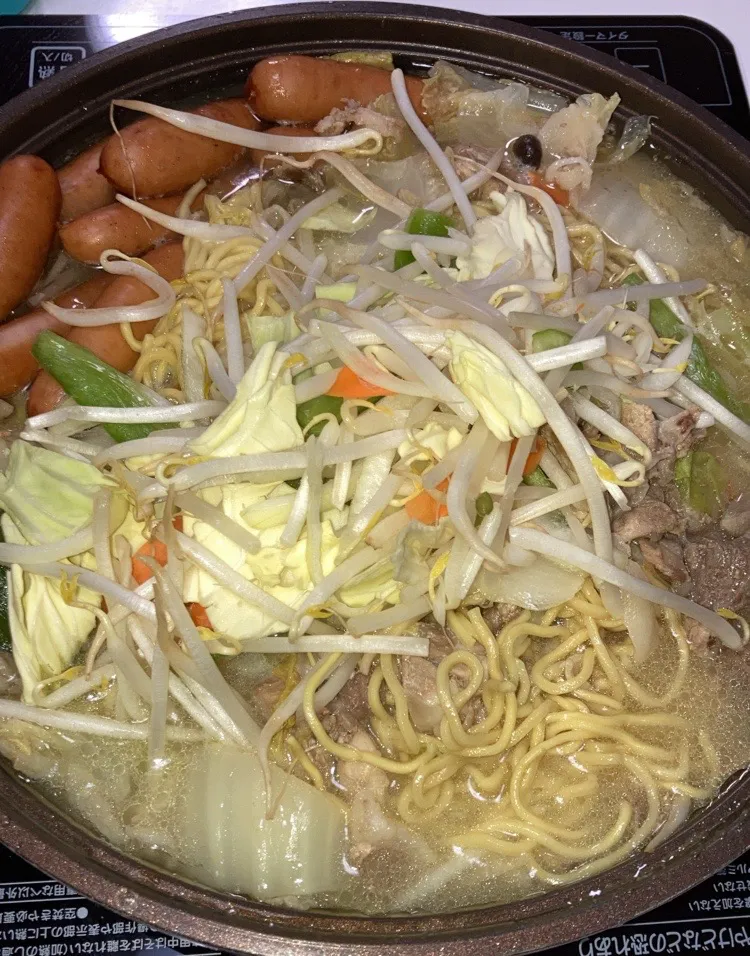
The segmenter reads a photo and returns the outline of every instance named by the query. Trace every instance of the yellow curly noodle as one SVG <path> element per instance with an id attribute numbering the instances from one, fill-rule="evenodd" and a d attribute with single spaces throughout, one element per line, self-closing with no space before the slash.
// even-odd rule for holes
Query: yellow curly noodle
<path id="1" fill-rule="evenodd" d="M 590 579 L 572 601 L 539 615 L 523 610 L 495 636 L 477 608 L 450 611 L 447 618 L 456 646 L 437 665 L 436 689 L 442 717 L 433 733 L 419 732 L 413 724 L 397 658 L 385 654 L 361 664 L 369 670 L 368 695 L 370 727 L 380 752 L 370 753 L 331 739 L 313 708 L 314 694 L 342 657 L 333 653 L 320 660 L 306 681 L 303 705 L 305 719 L 318 744 L 336 760 L 361 761 L 386 771 L 396 783 L 387 796 L 401 820 L 417 829 L 440 818 L 446 845 L 503 857 L 523 858 L 542 880 L 554 884 L 570 882 L 607 869 L 653 838 L 678 794 L 700 802 L 711 797 L 718 777 L 718 756 L 705 731 L 695 730 L 683 716 L 662 710 L 685 689 L 689 649 L 679 615 L 665 609 L 665 625 L 675 644 L 676 658 L 666 687 L 658 696 L 645 689 L 631 673 L 634 655 L 621 623 L 611 617 Z M 612 799 L 602 807 L 602 796 L 611 792 Z"/>
<path id="2" fill-rule="evenodd" d="M 215 315 L 223 297 L 222 279 L 234 279 L 248 261 L 262 246 L 262 240 L 249 236 L 216 243 L 187 237 L 183 241 L 185 275 L 172 283 L 178 299 L 169 313 L 160 319 L 152 333 L 147 333 L 141 342 L 134 337 L 131 326 L 126 323 L 121 325 L 123 336 L 139 357 L 132 373 L 133 377 L 165 397 L 178 402 L 184 400 L 182 364 L 182 310 L 187 306 L 206 321 L 206 337 L 223 357 L 225 351 L 223 321 Z M 245 332 L 247 315 L 283 315 L 289 309 L 275 298 L 279 291 L 263 269 L 240 293 L 240 314 Z M 259 209 L 260 192 L 255 185 L 239 191 L 230 201 L 223 203 L 213 196 L 206 196 L 205 203 L 209 222 L 219 224 L 249 225 L 254 205 Z M 272 260 L 272 264 L 281 270 L 289 267 L 278 253 Z"/>

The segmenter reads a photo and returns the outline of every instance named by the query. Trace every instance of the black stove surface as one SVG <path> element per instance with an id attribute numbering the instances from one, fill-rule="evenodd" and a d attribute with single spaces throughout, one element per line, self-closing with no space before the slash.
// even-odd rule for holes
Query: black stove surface
<path id="1" fill-rule="evenodd" d="M 511 18 L 603 51 L 666 82 L 703 105 L 743 135 L 750 138 L 750 108 L 732 42 L 712 26 L 688 17 L 515 17 Z M 0 846 L 0 956 L 79 956 L 143 951 L 218 956 L 204 947 L 117 916 L 44 875 Z M 730 956 L 750 951 L 750 853 L 685 895 L 624 926 L 547 952 L 552 956 L 636 956 L 722 952 Z M 0 18 L 0 103 L 125 37 L 101 18 L 76 16 L 9 16 Z M 129 24 L 128 37 L 144 32 Z"/>

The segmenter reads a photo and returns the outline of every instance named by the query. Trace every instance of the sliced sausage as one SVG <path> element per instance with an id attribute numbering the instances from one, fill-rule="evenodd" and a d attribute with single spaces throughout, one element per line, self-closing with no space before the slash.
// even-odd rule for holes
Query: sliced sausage
<path id="1" fill-rule="evenodd" d="M 115 202 L 76 219 L 60 228 L 59 235 L 65 250 L 71 257 L 83 262 L 98 263 L 102 252 L 114 248 L 130 256 L 138 256 L 147 250 L 175 236 L 173 232 L 147 219 L 139 213 Z M 177 214 L 183 195 L 179 195 L 149 200 L 144 203 L 157 211 L 173 216 Z M 202 196 L 193 203 L 194 209 L 202 202 Z"/>
<path id="2" fill-rule="evenodd" d="M 336 107 L 342 108 L 347 100 L 354 100 L 365 106 L 371 104 L 378 96 L 392 92 L 390 72 L 374 67 L 298 55 L 288 55 L 261 60 L 251 71 L 244 91 L 258 116 L 268 120 L 304 123 L 314 123 L 324 118 Z M 424 117 L 422 102 L 423 80 L 407 76 L 406 83 L 410 98 L 416 110 Z"/>
<path id="3" fill-rule="evenodd" d="M 43 271 L 54 236 L 61 203 L 61 192 L 57 177 L 52 167 L 39 157 L 21 154 L 0 165 L 0 320 L 27 298 Z"/>
<path id="4" fill-rule="evenodd" d="M 128 372 L 134 365 L 138 357 L 124 339 L 118 325 L 89 327 L 74 327 L 68 337 L 69 340 L 87 348 L 106 362 L 121 371 Z M 113 307 L 139 304 L 155 297 L 154 291 L 134 277 L 117 276 L 96 301 L 95 308 Z M 56 407 L 65 398 L 65 392 L 52 376 L 43 369 L 35 379 L 29 394 L 27 409 L 29 415 L 36 415 Z M 144 258 L 165 279 L 172 281 L 180 277 L 183 270 L 182 242 L 169 242 L 148 253 Z M 132 329 L 135 337 L 140 340 L 155 327 L 157 320 L 133 323 Z"/>
<path id="5" fill-rule="evenodd" d="M 224 167 L 233 162 L 243 152 L 241 147 L 211 139 L 176 128 L 161 120 L 150 117 L 138 121 L 122 130 L 121 136 L 112 136 L 102 149 L 100 170 L 121 192 L 140 197 L 158 197 L 185 190 L 201 178 L 210 179 Z M 261 126 L 243 99 L 228 99 L 207 104 L 190 112 L 246 129 L 257 130 Z"/>
<path id="6" fill-rule="evenodd" d="M 98 172 L 101 153 L 106 139 L 87 149 L 74 159 L 59 169 L 57 173 L 62 193 L 62 205 L 59 219 L 64 223 L 106 205 L 114 200 L 115 191 L 110 182 Z"/>
<path id="7" fill-rule="evenodd" d="M 39 333 L 47 329 L 67 338 L 73 328 L 60 321 L 41 308 L 10 321 L 0 326 L 0 395 L 7 397 L 30 383 L 39 367 L 30 351 Z M 90 308 L 113 279 L 107 273 L 99 273 L 91 279 L 68 290 L 55 298 L 55 303 L 64 308 Z"/>
<path id="8" fill-rule="evenodd" d="M 313 127 L 309 126 L 277 126 L 265 131 L 269 134 L 284 136 L 315 136 L 317 135 Z M 278 165 L 279 161 L 271 159 L 264 159 L 267 157 L 274 156 L 273 152 L 260 149 L 250 149 L 250 155 L 254 163 L 259 166 L 263 163 L 264 168 L 270 168 L 275 165 Z M 295 159 L 303 161 L 309 157 L 310 153 L 294 154 Z"/>

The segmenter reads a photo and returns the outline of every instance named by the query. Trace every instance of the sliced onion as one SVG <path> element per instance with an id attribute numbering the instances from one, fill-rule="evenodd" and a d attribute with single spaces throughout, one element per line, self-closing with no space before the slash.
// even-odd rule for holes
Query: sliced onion
<path id="1" fill-rule="evenodd" d="M 110 274 L 130 276 L 137 279 L 154 291 L 157 297 L 138 305 L 124 305 L 115 307 L 76 309 L 59 307 L 52 301 L 42 301 L 42 307 L 54 317 L 70 326 L 85 327 L 119 324 L 124 322 L 133 323 L 152 320 L 160 318 L 168 313 L 176 301 L 176 296 L 171 284 L 150 268 L 128 259 L 114 259 L 109 257 L 121 255 L 115 250 L 106 250 L 101 254 L 100 262 L 103 269 Z"/>
<path id="2" fill-rule="evenodd" d="M 575 597 L 583 583 L 584 575 L 572 569 L 563 567 L 545 559 L 537 557 L 530 566 L 510 567 L 501 572 L 488 569 L 481 569 L 474 583 L 474 590 L 493 603 L 506 603 L 536 611 L 549 609 L 558 606 Z"/>
<path id="3" fill-rule="evenodd" d="M 653 603 L 626 590 L 620 590 L 619 595 L 623 618 L 634 648 L 634 660 L 639 664 L 644 662 L 652 653 L 656 644 L 658 629 L 658 625 Z M 625 569 L 636 578 L 646 581 L 645 574 L 639 566 L 632 560 L 627 560 Z"/>

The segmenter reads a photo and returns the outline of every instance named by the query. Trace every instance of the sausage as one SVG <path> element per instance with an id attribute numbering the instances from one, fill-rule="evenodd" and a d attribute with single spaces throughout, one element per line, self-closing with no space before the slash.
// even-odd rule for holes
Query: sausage
<path id="1" fill-rule="evenodd" d="M 161 120 L 150 117 L 134 123 L 122 130 L 121 136 L 112 136 L 102 149 L 100 170 L 120 192 L 134 195 L 133 186 L 138 197 L 156 197 L 183 191 L 202 178 L 209 179 L 236 159 L 242 151 L 241 147 L 211 139 L 176 128 Z M 190 112 L 251 130 L 259 129 L 260 125 L 244 100 L 239 98 L 212 102 Z"/>
<path id="2" fill-rule="evenodd" d="M 7 397 L 30 383 L 39 367 L 30 351 L 39 332 L 50 330 L 67 338 L 73 329 L 41 308 L 0 325 L 0 396 Z M 99 273 L 87 281 L 68 290 L 55 298 L 56 304 L 64 308 L 90 308 L 113 279 L 109 274 Z"/>
<path id="3" fill-rule="evenodd" d="M 57 173 L 62 193 L 62 204 L 60 218 L 63 223 L 79 217 L 114 201 L 115 190 L 106 178 L 98 173 L 101 152 L 106 140 L 102 141 L 87 149 L 74 159 L 59 169 Z"/>
<path id="4" fill-rule="evenodd" d="M 102 252 L 112 247 L 130 256 L 138 256 L 147 250 L 175 236 L 173 232 L 147 219 L 139 213 L 116 202 L 82 216 L 59 228 L 59 236 L 65 250 L 72 258 L 89 263 L 98 263 Z M 176 215 L 184 195 L 179 195 L 145 201 L 145 205 L 168 215 Z M 194 209 L 202 199 L 202 194 L 193 204 Z"/>
<path id="5" fill-rule="evenodd" d="M 289 55 L 262 60 L 253 67 L 245 87 L 245 93 L 258 116 L 267 120 L 307 123 L 314 123 L 324 118 L 336 107 L 343 107 L 347 99 L 354 100 L 364 106 L 371 104 L 378 96 L 391 92 L 391 79 L 388 71 L 374 67 L 298 55 Z M 425 118 L 422 102 L 423 80 L 407 76 L 406 83 L 410 98 L 416 110 Z"/>
<path id="6" fill-rule="evenodd" d="M 106 362 L 121 371 L 126 372 L 132 369 L 138 357 L 124 339 L 118 325 L 89 327 L 74 327 L 68 337 L 70 341 L 89 349 Z M 117 276 L 94 303 L 96 308 L 113 307 L 139 304 L 155 297 L 154 291 L 134 277 Z M 27 409 L 28 415 L 36 415 L 56 407 L 65 397 L 65 392 L 52 376 L 42 369 L 35 379 L 29 394 Z M 182 242 L 176 241 L 167 243 L 148 253 L 144 258 L 165 279 L 172 281 L 180 277 L 183 271 L 183 259 Z M 158 319 L 133 324 L 132 328 L 135 338 L 141 339 L 154 328 Z"/>
<path id="7" fill-rule="evenodd" d="M 0 320 L 26 299 L 42 274 L 54 236 L 61 203 L 61 192 L 57 177 L 52 167 L 39 157 L 21 154 L 0 165 Z"/>
<path id="8" fill-rule="evenodd" d="M 284 136 L 315 136 L 317 135 L 313 127 L 309 126 L 277 126 L 264 131 L 269 134 Z M 260 149 L 250 149 L 250 155 L 253 161 L 256 165 L 260 166 L 265 157 L 273 156 L 273 152 Z M 275 165 L 278 165 L 279 160 L 266 160 L 263 164 L 264 168 L 270 168 Z M 294 158 L 303 161 L 311 155 L 308 153 L 301 154 L 295 154 Z"/>

